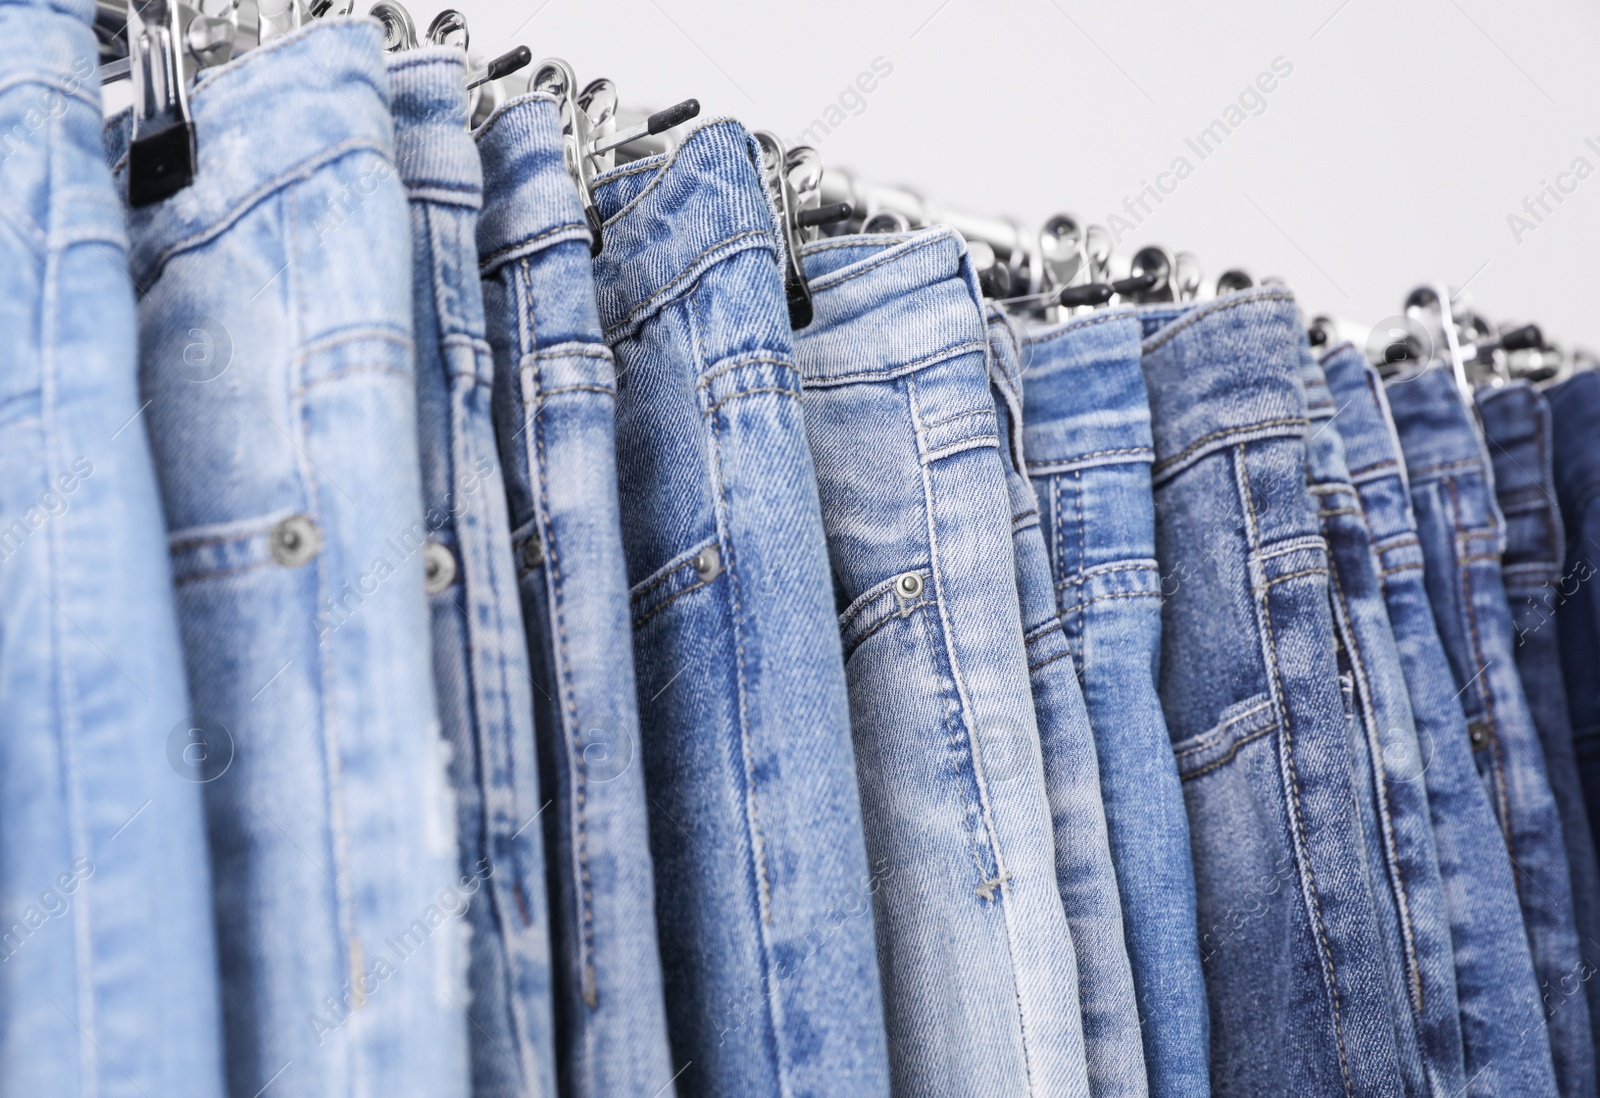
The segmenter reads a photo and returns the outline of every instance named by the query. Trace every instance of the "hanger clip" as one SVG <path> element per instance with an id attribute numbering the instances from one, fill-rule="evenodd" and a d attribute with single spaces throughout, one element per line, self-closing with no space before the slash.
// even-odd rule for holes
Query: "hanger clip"
<path id="1" fill-rule="evenodd" d="M 128 152 L 128 198 L 131 206 L 140 207 L 160 202 L 192 184 L 197 166 L 195 131 L 186 99 L 183 62 L 178 46 L 176 5 L 166 0 L 133 0 L 129 7 L 128 42 L 134 97 L 133 127 Z"/>

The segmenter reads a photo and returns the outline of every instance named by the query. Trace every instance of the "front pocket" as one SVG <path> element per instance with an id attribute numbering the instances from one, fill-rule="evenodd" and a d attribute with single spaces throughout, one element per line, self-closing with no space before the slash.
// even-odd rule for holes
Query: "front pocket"
<path id="1" fill-rule="evenodd" d="M 1186 781 L 1217 770 L 1232 761 L 1243 746 L 1274 731 L 1279 723 L 1276 707 L 1268 694 L 1262 694 L 1227 707 L 1209 730 L 1172 745 L 1181 779 Z"/>

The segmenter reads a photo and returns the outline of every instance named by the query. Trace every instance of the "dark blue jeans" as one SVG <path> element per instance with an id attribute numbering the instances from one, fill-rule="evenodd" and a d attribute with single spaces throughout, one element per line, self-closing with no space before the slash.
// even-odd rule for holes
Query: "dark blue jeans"
<path id="1" fill-rule="evenodd" d="M 1559 809 L 1549 786 L 1542 747 L 1516 670 L 1514 630 L 1500 570 L 1506 529 L 1494 495 L 1493 475 L 1478 425 L 1447 370 L 1432 367 L 1389 384 L 1387 391 L 1409 474 L 1411 496 L 1426 564 L 1426 586 L 1466 718 L 1479 770 L 1495 805 L 1518 881 L 1520 903 L 1546 1014 L 1548 1035 L 1560 1093 L 1566 1098 L 1594 1095 L 1594 1061 L 1586 1000 L 1580 988 L 1584 963 L 1580 955 Z"/>
<path id="2" fill-rule="evenodd" d="M 1165 577 L 1159 688 L 1188 804 L 1211 1023 L 1213 1089 L 1221 1094 L 1392 1095 L 1402 1092 L 1384 956 L 1357 820 L 1345 707 L 1340 688 L 1329 600 L 1329 556 L 1306 485 L 1306 404 L 1299 378 L 1298 314 L 1290 294 L 1268 286 L 1198 304 L 1144 310 L 1143 368 L 1149 389 L 1155 454 L 1156 555 Z"/>
<path id="3" fill-rule="evenodd" d="M 1588 370 L 1547 391 L 1552 414 L 1555 485 L 1565 530 L 1565 563 L 1558 589 L 1557 619 L 1560 655 L 1577 760 L 1594 839 L 1600 845 L 1600 833 L 1593 830 L 1600 821 L 1600 669 L 1600 584 L 1595 578 L 1600 566 L 1600 436 L 1594 429 L 1600 421 L 1600 374 Z"/>
<path id="4" fill-rule="evenodd" d="M 1503 560 L 1503 574 L 1515 635 L 1514 656 L 1533 721 L 1543 748 L 1547 775 L 1560 815 L 1580 948 L 1585 964 L 1583 971 L 1560 989 L 1546 990 L 1548 1005 L 1572 994 L 1580 982 L 1586 991 L 1592 1027 L 1600 1018 L 1600 940 L 1600 875 L 1573 744 L 1573 735 L 1560 661 L 1556 613 L 1562 583 L 1566 538 L 1555 491 L 1550 406 L 1530 383 L 1518 381 L 1499 388 L 1478 390 L 1477 400 L 1493 463 L 1497 499 L 1506 523 L 1507 540 Z"/>
<path id="5" fill-rule="evenodd" d="M 1381 380 L 1358 349 L 1343 343 L 1324 356 L 1321 362 L 1336 404 L 1338 429 L 1370 534 L 1384 598 L 1410 700 L 1450 927 L 1468 1092 L 1473 1098 L 1498 1098 L 1555 1093 L 1554 1075 L 1535 975 L 1517 897 L 1516 884 L 1500 827 L 1473 760 L 1467 728 L 1424 584 L 1424 562 L 1394 427 Z"/>

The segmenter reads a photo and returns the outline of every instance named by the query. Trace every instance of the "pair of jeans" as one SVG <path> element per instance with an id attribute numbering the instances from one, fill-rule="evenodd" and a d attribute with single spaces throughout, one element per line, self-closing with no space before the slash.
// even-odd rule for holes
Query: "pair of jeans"
<path id="1" fill-rule="evenodd" d="M 201 788 L 204 754 L 193 742 L 161 507 L 136 385 L 137 321 L 122 208 L 105 163 L 92 5 L 85 0 L 0 1 L 0 1093 L 65 1096 L 144 1093 L 209 1098 L 223 1093 L 220 1011 Z"/>
<path id="2" fill-rule="evenodd" d="M 1073 940 L 1089 1083 L 1093 1096 L 1149 1094 L 1140 1030 L 1140 1018 L 1126 942 L 1125 923 L 1109 841 L 1095 738 L 1056 597 L 1037 497 L 1025 471 L 1021 335 L 1000 309 L 991 305 L 988 319 L 991 377 L 1001 454 L 1009 493 L 1017 591 L 1045 779 L 1054 830 L 1056 877 Z"/>
<path id="3" fill-rule="evenodd" d="M 434 679 L 442 730 L 451 748 L 450 775 L 455 794 L 460 874 L 481 881 L 469 907 L 468 1018 L 474 1095 L 553 1093 L 555 1078 L 551 1040 L 550 937 L 541 831 L 525 825 L 543 804 L 534 754 L 533 701 L 511 547 L 505 485 L 498 460 L 491 404 L 493 365 L 487 342 L 475 236 L 483 196 L 483 172 L 467 127 L 466 58 L 461 50 L 433 47 L 392 54 L 388 66 L 396 133 L 396 166 L 410 203 L 418 420 L 424 514 L 422 555 L 432 630 Z"/>
<path id="4" fill-rule="evenodd" d="M 1472 1098 L 1555 1094 L 1553 1069 L 1542 1027 L 1542 1009 L 1509 858 L 1489 797 L 1474 765 L 1467 728 L 1424 584 L 1424 561 L 1398 441 L 1381 380 L 1359 350 L 1345 342 L 1320 359 L 1338 410 L 1335 422 L 1360 501 L 1413 716 L 1450 931 L 1467 1089 Z"/>
<path id="5" fill-rule="evenodd" d="M 1600 627 L 1600 583 L 1594 579 L 1600 568 L 1600 444 L 1593 427 L 1600 419 L 1600 374 L 1585 370 L 1545 392 L 1551 408 L 1554 475 L 1559 507 L 1565 530 L 1565 564 L 1558 590 L 1557 620 L 1560 655 L 1576 757 L 1595 843 L 1600 846 L 1600 715 Z"/>
<path id="6" fill-rule="evenodd" d="M 569 1096 L 670 1095 L 676 1066 L 671 1064 L 659 950 L 617 480 L 615 365 L 598 326 L 586 221 L 562 158 L 559 107 L 550 96 L 534 94 L 511 101 L 476 132 L 489 194 L 477 236 L 495 371 L 494 405 L 536 688 L 542 816 L 551 885 L 558 1093 Z"/>
<path id="7" fill-rule="evenodd" d="M 1408 692 L 1373 553 L 1372 536 L 1348 466 L 1344 444 L 1338 430 L 1339 412 L 1322 368 L 1303 334 L 1300 349 L 1309 423 L 1306 441 L 1308 484 L 1331 558 L 1329 580 L 1337 658 L 1349 716 L 1352 760 L 1372 888 L 1390 963 L 1390 990 L 1400 1062 L 1409 1094 L 1460 1095 L 1466 1084 L 1450 931 L 1423 773 L 1424 767 Z"/>
<path id="8" fill-rule="evenodd" d="M 868 867 L 839 636 L 830 597 L 827 550 L 780 275 L 772 209 L 757 167 L 759 146 L 736 121 L 715 118 L 696 127 L 675 150 L 608 171 L 595 182 L 605 244 L 594 265 L 599 318 L 617 363 L 616 436 L 623 546 L 629 580 L 642 754 L 656 879 L 656 912 L 674 1062 L 682 1091 L 700 1094 L 883 1094 L 890 1083 L 870 900 L 893 866 Z"/>
<path id="9" fill-rule="evenodd" d="M 845 657 L 868 850 L 882 883 L 873 896 L 895 1094 L 1089 1095 L 1073 937 L 1063 907 L 1014 563 L 1012 517 L 979 288 L 961 238 L 946 228 L 908 234 L 847 235 L 808 244 L 802 256 L 816 314 L 795 347 L 805 386 L 805 419 L 815 457 Z"/>
<path id="10" fill-rule="evenodd" d="M 1213 1090 L 1221 1094 L 1303 1094 L 1394 1095 L 1402 1090 L 1384 959 L 1356 816 L 1349 737 L 1336 663 L 1329 599 L 1329 556 L 1306 486 L 1306 406 L 1300 383 L 1299 320 L 1291 294 L 1265 286 L 1223 296 L 1201 305 L 1144 306 L 1142 360 L 1151 405 L 1157 558 L 1164 578 L 1159 689 L 1186 796 L 1194 857 L 1202 954 L 1210 1006 Z"/>
<path id="11" fill-rule="evenodd" d="M 1566 1098 L 1595 1094 L 1595 1062 L 1586 1001 L 1577 986 L 1583 976 L 1559 811 L 1551 792 L 1542 751 L 1517 672 L 1513 626 L 1500 573 L 1506 526 L 1496 503 L 1491 467 L 1474 413 L 1464 402 L 1449 369 L 1433 367 L 1393 380 L 1386 390 L 1405 460 L 1424 558 L 1427 590 L 1467 723 L 1476 762 L 1496 810 L 1517 879 L 1520 905 L 1547 1018 L 1546 1028 L 1560 1093 Z"/>
<path id="12" fill-rule="evenodd" d="M 397 1093 L 464 1095 L 469 1084 L 465 920 L 482 878 L 458 872 L 454 808 L 432 684 L 413 355 L 410 224 L 405 190 L 396 174 L 388 79 L 376 21 L 335 19 L 284 36 L 208 73 L 190 96 L 200 157 L 194 183 L 163 202 L 131 210 L 131 274 L 140 291 L 140 379 L 164 507 L 195 723 L 213 755 L 232 747 L 225 769 L 204 785 L 213 870 L 230 1093 L 316 1096 Z"/>
<path id="13" fill-rule="evenodd" d="M 1195 883 L 1183 794 L 1156 688 L 1160 640 L 1161 584 L 1155 553 L 1155 515 L 1149 475 L 1153 454 L 1148 401 L 1140 362 L 1141 327 L 1129 308 L 1116 307 L 1030 333 L 1024 347 L 1024 448 L 1057 595 L 1057 607 L 1088 710 L 1099 762 L 1099 779 L 1139 1013 L 1149 1090 L 1153 1098 L 1202 1098 L 1210 1093 L 1208 1011 L 1196 929 Z"/>
<path id="14" fill-rule="evenodd" d="M 1550 404 L 1530 383 L 1518 380 L 1499 388 L 1479 389 L 1476 398 L 1492 460 L 1497 501 L 1507 527 L 1502 570 L 1515 638 L 1514 656 L 1530 712 L 1543 752 L 1550 788 L 1560 816 L 1583 972 L 1551 992 L 1555 1002 L 1585 989 L 1592 1031 L 1600 1016 L 1600 938 L 1600 874 L 1573 743 L 1573 734 L 1562 674 L 1555 616 L 1563 584 L 1566 540 L 1554 479 Z M 1600 667 L 1594 667 L 1590 677 L 1600 676 Z"/>

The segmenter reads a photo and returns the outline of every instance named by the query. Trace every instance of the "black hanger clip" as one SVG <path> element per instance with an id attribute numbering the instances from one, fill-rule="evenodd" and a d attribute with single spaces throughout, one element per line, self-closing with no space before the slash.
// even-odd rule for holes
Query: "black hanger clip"
<path id="1" fill-rule="evenodd" d="M 140 207 L 160 202 L 192 184 L 198 166 L 195 130 L 186 99 L 183 60 L 178 49 L 177 6 L 169 0 L 132 0 L 128 12 L 128 42 L 134 97 L 133 126 L 128 152 L 128 199 L 131 206 Z"/>

